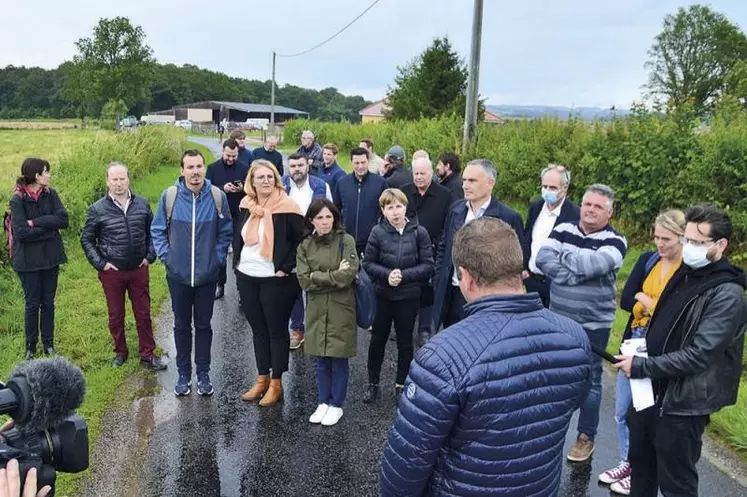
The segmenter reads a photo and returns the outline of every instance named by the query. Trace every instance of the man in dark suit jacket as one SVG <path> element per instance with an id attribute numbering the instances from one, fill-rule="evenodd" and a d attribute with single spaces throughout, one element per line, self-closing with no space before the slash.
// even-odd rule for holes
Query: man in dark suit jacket
<path id="1" fill-rule="evenodd" d="M 417 218 L 418 224 L 426 228 L 433 245 L 437 247 L 443 231 L 445 221 L 452 203 L 450 192 L 444 187 L 433 181 L 433 167 L 431 161 L 424 156 L 414 160 L 412 167 L 414 182 L 401 187 L 408 200 L 407 209 L 407 217 L 412 220 Z M 418 331 L 421 343 L 427 341 L 431 334 L 433 318 L 432 314 L 433 298 L 433 287 L 430 283 L 423 287 L 421 297 L 418 324 Z"/>
<path id="2" fill-rule="evenodd" d="M 469 161 L 463 172 L 462 177 L 465 199 L 453 203 L 446 220 L 442 236 L 436 252 L 436 266 L 434 278 L 434 301 L 433 312 L 434 330 L 438 330 L 441 323 L 447 328 L 462 319 L 464 306 L 466 301 L 459 288 L 459 284 L 454 269 L 452 258 L 452 249 L 456 233 L 461 227 L 475 219 L 485 216 L 498 218 L 504 221 L 516 232 L 519 243 L 523 243 L 523 229 L 521 216 L 512 209 L 498 201 L 491 196 L 497 177 L 497 170 L 493 163 L 486 159 Z"/>
<path id="3" fill-rule="evenodd" d="M 239 211 L 239 204 L 245 195 L 244 184 L 250 166 L 238 159 L 240 147 L 235 139 L 230 138 L 223 142 L 222 157 L 211 164 L 207 167 L 206 177 L 212 184 L 225 192 L 232 218 L 237 220 Z M 215 294 L 215 300 L 224 297 L 224 287 L 227 280 L 227 265 L 219 269 L 219 278 Z"/>
<path id="4" fill-rule="evenodd" d="M 524 232 L 524 284 L 527 292 L 538 292 L 545 307 L 549 307 L 550 293 L 550 283 L 535 264 L 535 259 L 543 242 L 547 239 L 555 226 L 565 222 L 575 222 L 579 220 L 580 214 L 579 207 L 566 198 L 570 181 L 570 172 L 563 166 L 550 164 L 541 172 L 542 198 L 534 201 L 530 204 Z"/>

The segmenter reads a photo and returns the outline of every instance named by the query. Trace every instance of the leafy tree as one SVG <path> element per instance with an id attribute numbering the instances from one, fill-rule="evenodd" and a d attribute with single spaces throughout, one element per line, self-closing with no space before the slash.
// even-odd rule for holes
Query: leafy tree
<path id="1" fill-rule="evenodd" d="M 122 101 L 131 106 L 148 96 L 149 85 L 152 77 L 153 50 L 144 43 L 145 34 L 142 28 L 133 26 L 127 17 L 117 17 L 113 19 L 101 19 L 95 28 L 91 38 L 81 38 L 75 44 L 79 53 L 73 58 L 73 63 L 67 66 L 66 96 L 72 101 L 80 104 L 95 101 L 99 102 Z"/>
<path id="2" fill-rule="evenodd" d="M 463 113 L 466 100 L 467 72 L 463 62 L 451 45 L 447 37 L 435 39 L 427 49 L 404 67 L 398 67 L 399 73 L 395 79 L 395 87 L 389 89 L 387 97 L 390 110 L 387 115 L 390 119 L 399 119 L 412 120 L 456 113 Z"/>
<path id="3" fill-rule="evenodd" d="M 657 36 L 649 52 L 650 59 L 645 66 L 650 70 L 648 88 L 652 93 L 666 96 L 674 107 L 678 107 L 691 100 L 695 108 L 700 114 L 710 111 L 717 100 L 723 94 L 725 87 L 725 78 L 737 61 L 747 59 L 747 37 L 725 16 L 701 5 L 693 5 L 688 8 L 679 8 L 675 15 L 667 15 L 664 19 L 662 32 Z"/>
<path id="4" fill-rule="evenodd" d="M 726 88 L 725 92 L 730 95 L 738 99 L 742 104 L 747 105 L 747 60 L 741 60 L 736 62 L 728 74 L 725 79 Z"/>

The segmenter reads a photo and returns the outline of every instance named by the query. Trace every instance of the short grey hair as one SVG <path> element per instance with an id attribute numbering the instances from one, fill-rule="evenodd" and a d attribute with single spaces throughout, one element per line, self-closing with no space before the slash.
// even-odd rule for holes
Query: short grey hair
<path id="1" fill-rule="evenodd" d="M 427 151 L 420 149 L 422 150 L 417 150 L 413 155 L 413 161 L 418 158 L 423 158 L 430 159 L 430 157 Z"/>
<path id="2" fill-rule="evenodd" d="M 127 166 L 121 162 L 119 161 L 113 161 L 108 164 L 106 171 L 106 176 L 108 179 L 109 172 L 112 168 L 117 167 L 123 167 L 127 174 L 128 179 L 129 177 L 129 170 Z"/>
<path id="3" fill-rule="evenodd" d="M 302 138 L 305 137 L 309 137 L 314 138 L 315 135 L 314 134 L 311 130 L 304 130 L 302 133 Z"/>
<path id="4" fill-rule="evenodd" d="M 549 163 L 548 166 L 543 169 L 540 175 L 540 179 L 542 180 L 547 172 L 552 171 L 557 171 L 561 176 L 561 182 L 562 186 L 568 186 L 571 180 L 571 174 L 567 167 L 561 165 Z"/>
<path id="5" fill-rule="evenodd" d="M 478 166 L 482 167 L 487 174 L 494 180 L 497 180 L 498 173 L 496 167 L 493 162 L 488 159 L 476 159 L 468 162 L 465 166 Z"/>
<path id="6" fill-rule="evenodd" d="M 419 157 L 414 160 L 413 161 L 412 165 L 413 167 L 417 164 L 422 163 L 426 164 L 432 171 L 433 166 L 432 161 L 427 157 Z"/>
<path id="7" fill-rule="evenodd" d="M 272 140 L 278 141 L 278 137 L 274 135 L 267 135 L 265 139 L 265 142 L 268 142 Z"/>
<path id="8" fill-rule="evenodd" d="M 608 208 L 612 208 L 614 202 L 615 196 L 614 192 L 611 187 L 604 184 L 598 184 L 593 184 L 587 187 L 584 196 L 589 193 L 593 193 L 601 195 L 608 199 Z"/>

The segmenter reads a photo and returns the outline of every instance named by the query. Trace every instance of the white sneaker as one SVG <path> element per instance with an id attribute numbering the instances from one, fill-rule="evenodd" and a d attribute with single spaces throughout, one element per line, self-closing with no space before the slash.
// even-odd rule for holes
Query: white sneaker
<path id="1" fill-rule="evenodd" d="M 312 423 L 317 424 L 321 423 L 325 416 L 328 410 L 329 406 L 326 404 L 319 404 L 317 408 L 311 416 L 310 415 L 309 422 Z"/>
<path id="2" fill-rule="evenodd" d="M 338 407 L 331 406 L 326 412 L 323 419 L 322 418 L 321 424 L 325 426 L 332 426 L 336 424 L 341 418 L 343 414 L 343 409 Z"/>

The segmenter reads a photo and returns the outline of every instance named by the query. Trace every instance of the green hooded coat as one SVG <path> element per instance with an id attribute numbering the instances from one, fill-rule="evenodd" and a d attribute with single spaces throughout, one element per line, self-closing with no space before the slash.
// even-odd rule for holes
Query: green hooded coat
<path id="1" fill-rule="evenodd" d="M 306 291 L 307 297 L 304 352 L 312 356 L 347 358 L 355 356 L 357 343 L 357 332 L 354 283 L 360 262 L 356 251 L 354 239 L 341 229 L 322 236 L 311 234 L 302 241 L 297 250 L 297 275 L 300 286 Z M 350 267 L 340 271 L 339 266 L 342 259 L 348 261 Z"/>

